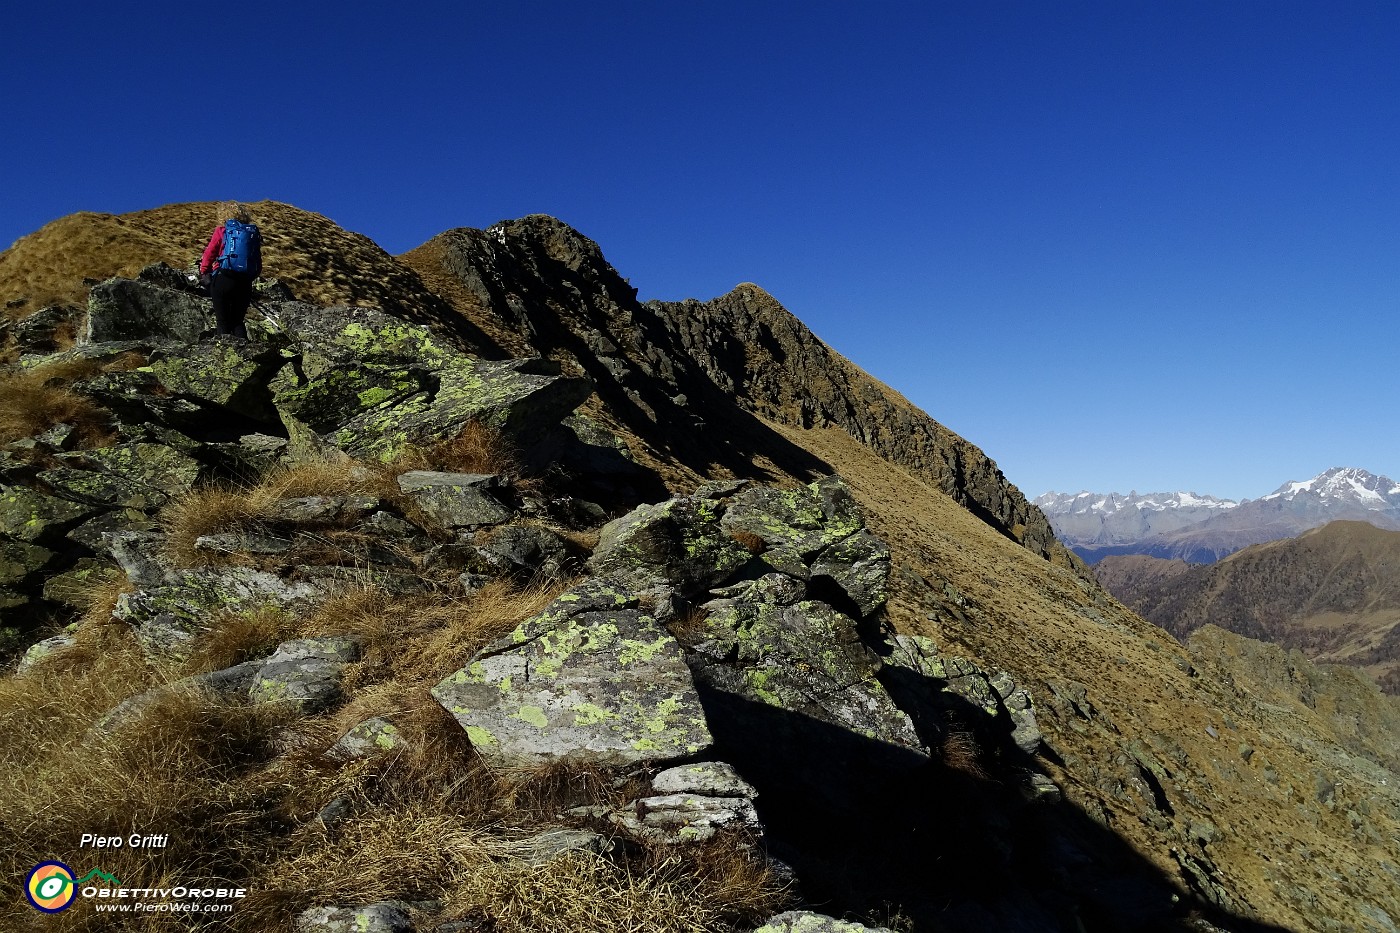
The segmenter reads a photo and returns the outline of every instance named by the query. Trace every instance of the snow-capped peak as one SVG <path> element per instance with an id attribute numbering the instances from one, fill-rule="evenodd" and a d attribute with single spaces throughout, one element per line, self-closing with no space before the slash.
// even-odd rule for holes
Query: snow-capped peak
<path id="1" fill-rule="evenodd" d="M 1049 513 L 1094 512 L 1109 514 L 1128 509 L 1153 512 L 1178 509 L 1227 510 L 1240 504 L 1234 501 L 1186 491 L 1138 494 L 1135 490 L 1127 494 L 1082 492 L 1075 494 L 1049 492 L 1033 499 L 1034 504 Z"/>
<path id="2" fill-rule="evenodd" d="M 1400 506 L 1400 484 L 1386 477 L 1376 475 L 1362 469 L 1337 467 L 1328 470 L 1306 481 L 1286 483 L 1261 499 L 1291 501 L 1301 496 L 1328 501 L 1350 502 L 1377 509 Z"/>

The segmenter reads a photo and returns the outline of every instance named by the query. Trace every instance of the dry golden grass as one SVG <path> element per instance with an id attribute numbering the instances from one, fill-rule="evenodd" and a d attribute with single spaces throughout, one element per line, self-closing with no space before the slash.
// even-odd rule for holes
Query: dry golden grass
<path id="1" fill-rule="evenodd" d="M 946 768 L 974 778 L 982 779 L 987 776 L 982 759 L 982 750 L 976 738 L 972 733 L 963 731 L 952 731 L 945 736 L 939 748 L 939 759 Z"/>
<path id="2" fill-rule="evenodd" d="M 425 445 L 404 448 L 384 469 L 393 476 L 412 470 L 428 470 L 448 472 L 515 475 L 519 470 L 518 453 L 499 431 L 475 421 L 468 421 L 456 436 Z"/>
<path id="3" fill-rule="evenodd" d="M 538 866 L 520 858 L 523 838 L 569 822 L 563 811 L 580 804 L 620 805 L 644 790 L 639 778 L 620 784 L 608 770 L 565 763 L 527 770 L 494 770 L 478 758 L 457 721 L 430 696 L 430 687 L 558 595 L 563 586 L 518 590 L 497 582 L 465 598 L 394 597 L 366 586 L 348 590 L 305 618 L 270 611 L 230 614 L 214 621 L 180 669 L 154 669 L 142 655 L 129 628 L 109 618 L 118 585 L 96 588 L 76 646 L 57 653 L 22 677 L 0 680 L 0 829 L 0 874 L 19 878 L 38 861 L 73 854 L 80 833 L 170 832 L 170 846 L 158 853 L 109 849 L 100 864 L 128 886 L 170 886 L 197 880 L 247 888 L 250 894 L 220 928 L 291 933 L 295 916 L 310 905 L 361 904 L 392 898 L 442 901 L 442 919 L 478 917 L 499 933 L 591 929 L 726 933 L 747 927 L 785 904 L 780 884 L 741 839 L 691 851 L 626 847 L 607 857 L 573 853 Z M 350 700 L 337 710 L 291 722 L 284 713 L 197 691 L 163 690 L 107 736 L 88 727 L 123 700 L 192 672 L 214 669 L 264 654 L 280 640 L 314 634 L 355 634 L 363 640 L 364 658 L 346 672 Z M 82 902 L 56 921 L 13 901 L 0 906 L 0 929 L 156 931 L 169 928 L 169 917 L 111 919 Z M 347 730 L 372 715 L 390 720 L 404 741 L 400 748 L 344 762 L 324 754 Z M 267 483 L 267 495 L 306 489 L 293 478 Z M 344 807 L 338 819 L 318 816 L 334 800 Z"/>
<path id="4" fill-rule="evenodd" d="M 212 620 L 206 633 L 197 638 L 183 664 L 183 674 L 191 675 L 221 670 L 270 654 L 278 644 L 296 637 L 299 627 L 298 620 L 288 612 L 276 607 L 263 607 L 245 612 L 224 612 Z"/>
<path id="5" fill-rule="evenodd" d="M 766 543 L 762 537 L 754 533 L 740 529 L 730 529 L 729 537 L 753 555 L 761 554 L 766 548 Z"/>
<path id="6" fill-rule="evenodd" d="M 487 643 L 508 633 L 523 619 L 538 613 L 564 590 L 565 583 L 555 582 L 518 589 L 505 581 L 493 581 L 465 598 L 445 598 L 441 595 L 393 597 L 371 587 L 355 587 L 321 607 L 302 629 L 308 634 L 353 634 L 361 638 L 363 657 L 348 676 L 357 685 L 389 680 L 401 684 L 434 683 L 463 666 Z"/>
<path id="7" fill-rule="evenodd" d="M 673 861 L 641 866 L 584 853 L 571 853 L 539 865 L 516 859 L 494 861 L 458 878 L 449 890 L 448 913 L 452 917 L 481 918 L 495 933 L 575 933 L 579 930 L 693 933 L 751 928 L 784 904 L 782 889 L 761 869 L 747 873 L 748 884 L 736 884 L 741 874 L 706 876 L 717 863 L 692 860 L 676 854 Z"/>
<path id="8" fill-rule="evenodd" d="M 197 260 L 217 222 L 215 202 L 191 202 L 118 215 L 83 212 L 63 217 L 24 237 L 0 254 L 0 306 L 15 298 L 29 298 L 22 308 L 9 309 L 23 317 L 49 304 L 86 304 L 88 290 L 83 278 L 132 277 L 150 263 L 161 261 L 181 270 Z M 299 299 L 322 305 L 377 306 L 420 322 L 441 318 L 444 302 L 426 289 L 416 273 L 362 235 L 346 231 L 322 215 L 270 200 L 247 205 L 263 236 L 264 277 L 285 281 Z"/>
<path id="9" fill-rule="evenodd" d="M 160 520 L 166 532 L 166 556 L 180 566 L 203 566 L 229 562 L 230 556 L 197 549 L 196 542 L 199 537 L 222 532 L 263 532 L 279 504 L 290 499 L 313 496 L 330 496 L 375 492 L 381 480 L 378 475 L 347 459 L 308 462 L 272 472 L 250 487 L 207 486 L 195 490 L 173 501 L 162 510 Z"/>
<path id="10" fill-rule="evenodd" d="M 510 810 L 527 821 L 544 823 L 573 807 L 622 804 L 628 799 L 634 799 L 646 789 L 644 784 L 629 787 L 625 784 L 614 787 L 614 774 L 603 767 L 562 759 L 533 766 L 505 770 L 500 775 Z"/>
<path id="11" fill-rule="evenodd" d="M 110 445 L 115 437 L 111 413 L 63 385 L 75 378 L 76 367 L 67 367 L 61 372 L 45 367 L 0 375 L 0 397 L 5 401 L 0 407 L 0 445 L 36 435 L 59 424 L 70 424 L 77 430 L 80 448 L 92 448 Z"/>
<path id="12" fill-rule="evenodd" d="M 708 615 L 707 611 L 699 607 L 695 607 L 681 614 L 667 625 L 668 630 L 678 643 L 688 648 L 692 648 L 704 640 Z"/>
<path id="13" fill-rule="evenodd" d="M 252 767 L 269 756 L 270 742 L 283 726 L 270 707 L 236 706 L 205 694 L 165 691 L 112 735 L 88 731 L 104 705 L 117 697 L 111 685 L 143 686 L 113 669 L 111 659 L 98 660 L 81 682 L 90 687 L 101 682 L 106 689 L 83 691 L 88 702 L 58 715 L 46 708 L 32 713 L 45 732 L 7 751 L 0 800 L 0 868 L 8 877 L 22 878 L 27 869 L 60 853 L 75 853 L 75 841 L 84 833 L 125 838 L 134 833 L 169 832 L 169 846 L 157 852 L 126 848 L 104 850 L 100 865 L 130 887 L 155 886 L 158 882 L 239 877 L 241 860 L 260 856 L 268 817 L 261 803 L 268 793 Z M 65 922 L 40 929 L 106 928 L 85 903 L 64 915 Z M 16 903 L 0 906 L 0 929 L 27 929 L 34 913 Z M 0 709 L 13 713 L 20 705 L 12 695 L 2 695 Z"/>

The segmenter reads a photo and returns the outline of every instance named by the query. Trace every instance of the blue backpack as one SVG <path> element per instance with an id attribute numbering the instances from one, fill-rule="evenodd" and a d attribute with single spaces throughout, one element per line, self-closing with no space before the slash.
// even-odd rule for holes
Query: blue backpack
<path id="1" fill-rule="evenodd" d="M 223 250 L 217 261 L 217 270 L 222 271 L 234 271 L 246 273 L 255 278 L 261 274 L 261 243 L 260 234 L 256 225 L 231 219 L 224 222 Z"/>

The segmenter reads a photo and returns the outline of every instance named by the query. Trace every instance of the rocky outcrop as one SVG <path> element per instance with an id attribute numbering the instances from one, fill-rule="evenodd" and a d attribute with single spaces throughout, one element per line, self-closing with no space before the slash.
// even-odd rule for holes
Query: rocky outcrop
<path id="1" fill-rule="evenodd" d="M 856 922 L 844 921 L 809 911 L 790 911 L 773 917 L 753 933 L 892 933 L 888 928 L 867 926 Z"/>
<path id="2" fill-rule="evenodd" d="M 479 654 L 470 664 L 433 688 L 433 696 L 458 719 L 481 755 L 500 764 L 518 766 L 569 758 L 614 765 L 681 759 L 704 753 L 713 744 L 695 688 L 677 642 L 651 615 L 640 609 L 640 600 L 632 591 L 600 577 L 564 594 L 545 611 L 521 624 L 502 643 Z"/>
<path id="3" fill-rule="evenodd" d="M 137 585 L 168 590 L 130 594 L 125 612 L 152 645 L 171 647 L 189 632 L 183 622 L 217 606 L 240 606 L 217 586 L 202 597 L 172 595 L 170 569 L 157 565 L 160 540 L 144 537 L 157 510 L 197 485 L 219 478 L 244 478 L 290 462 L 352 456 L 385 460 L 412 446 L 449 437 L 472 421 L 495 430 L 524 453 L 545 442 L 557 453 L 563 421 L 590 392 L 587 380 L 560 375 L 558 365 L 542 360 L 486 361 L 466 356 L 440 336 L 374 309 L 322 308 L 264 297 L 250 320 L 252 341 L 219 338 L 196 341 L 209 314 L 208 299 L 188 289 L 183 276 L 166 267 L 151 267 L 138 280 L 112 279 L 93 288 L 85 343 L 74 349 L 27 361 L 30 367 L 78 368 L 67 390 L 111 412 L 116 436 L 103 444 L 78 447 L 72 426 L 59 424 L 5 449 L 12 466 L 0 472 L 0 625 L 25 628 L 58 597 L 43 591 L 50 578 L 94 559 L 121 567 Z M 516 512 L 476 489 L 497 479 L 452 488 L 444 479 L 410 474 L 403 490 L 448 532 L 506 523 Z M 195 546 L 213 555 L 236 553 L 287 554 L 295 536 L 244 532 L 203 535 Z M 569 559 L 548 541 L 508 548 L 502 540 L 497 562 L 533 561 L 510 569 L 525 578 L 545 563 L 559 575 Z M 285 515 L 268 517 L 283 526 L 353 521 L 348 503 L 287 502 Z M 473 515 L 461 515 L 465 495 L 478 503 Z"/>
<path id="4" fill-rule="evenodd" d="M 666 437 L 666 447 L 683 461 L 701 466 L 723 456 L 725 444 L 742 450 L 745 411 L 800 428 L 827 425 L 841 428 L 881 455 L 923 476 L 995 528 L 1039 554 L 1074 567 L 1078 562 L 1056 542 L 1046 518 L 1020 494 L 989 458 L 826 347 L 803 324 L 758 287 L 746 284 L 711 302 L 637 303 L 636 293 L 607 262 L 597 244 L 552 217 L 536 215 L 478 230 L 451 230 L 402 258 L 429 280 L 446 280 L 461 310 L 487 330 L 513 338 L 515 352 L 531 350 L 585 370 L 619 419 L 651 438 Z M 727 430 L 708 432 L 707 419 L 722 419 Z M 769 439 L 766 454 L 773 455 L 783 446 Z M 709 435 L 709 443 L 694 444 L 696 434 Z M 743 469 L 738 456 L 729 466 Z"/>
<path id="5" fill-rule="evenodd" d="M 61 385 L 106 413 L 87 425 L 54 423 L 0 449 L 0 644 L 27 651 L 15 689 L 51 683 L 90 662 L 107 636 L 174 683 L 137 698 L 250 707 L 233 716 L 295 724 L 252 752 L 255 783 L 226 785 L 271 865 L 295 847 L 341 846 L 412 811 L 380 812 L 418 794 L 394 783 L 417 768 L 456 768 L 449 822 L 481 806 L 489 817 L 447 837 L 430 870 L 343 898 L 340 888 L 277 890 L 308 928 L 487 929 L 497 917 L 380 897 L 442 894 L 465 845 L 487 874 L 586 864 L 627 873 L 690 864 L 703 876 L 738 854 L 793 882 L 787 906 L 811 905 L 831 914 L 781 913 L 766 928 L 961 930 L 1387 930 L 1397 917 L 1394 704 L 1353 676 L 1204 630 L 1189 655 L 1058 561 L 995 468 L 829 352 L 752 286 L 714 303 L 642 306 L 587 239 L 544 217 L 435 240 L 438 279 L 496 347 L 536 358 L 484 361 L 456 329 L 428 332 L 385 310 L 298 304 L 281 288 L 261 295 L 248 342 L 176 340 L 147 333 L 55 353 L 68 312 L 41 314 L 21 348 Z M 375 677 L 434 663 L 444 649 L 420 629 L 448 606 L 488 606 L 513 584 L 564 580 L 563 594 L 497 639 L 426 675 L 443 710 L 417 696 L 389 696 Z M 334 467 L 335 488 L 308 490 L 258 482 L 255 509 L 173 547 L 161 510 L 212 484 L 279 473 L 288 463 Z M 410 470 L 386 457 L 452 436 L 467 420 L 495 426 L 535 454 L 529 467 Z M 225 625 L 303 623 L 315 640 L 280 634 L 211 662 L 207 650 Z M 154 304 L 205 301 L 159 267 L 117 291 Z M 325 772 L 339 784 L 329 800 L 278 797 L 264 777 Z M 125 580 L 115 611 L 74 623 L 85 580 Z M 360 648 L 360 616 L 325 611 L 348 587 L 385 610 Z M 103 731 L 124 733 L 142 710 L 93 710 Z M 402 306 L 425 307 L 420 280 L 399 268 Z M 749 930 L 777 906 L 768 903 L 733 926 Z M 569 411 L 593 384 L 588 418 Z M 390 270 L 361 289 L 383 295 Z"/>
<path id="6" fill-rule="evenodd" d="M 861 372 L 819 340 L 806 326 L 757 285 L 745 284 L 712 301 L 652 302 L 645 307 L 663 321 L 684 349 L 691 365 L 748 409 L 785 424 L 803 427 L 839 426 L 885 458 L 910 468 L 994 527 L 1036 553 L 1070 563 L 1043 514 L 1026 500 L 984 453 L 916 409 L 895 392 Z"/>

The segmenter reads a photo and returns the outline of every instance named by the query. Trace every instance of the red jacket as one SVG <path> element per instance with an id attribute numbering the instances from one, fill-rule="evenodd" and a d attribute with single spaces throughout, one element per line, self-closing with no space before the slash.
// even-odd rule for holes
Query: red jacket
<path id="1" fill-rule="evenodd" d="M 222 254 L 224 235 L 224 227 L 221 222 L 215 229 L 202 256 L 199 269 L 201 275 L 211 274 L 217 267 L 217 259 Z"/>

